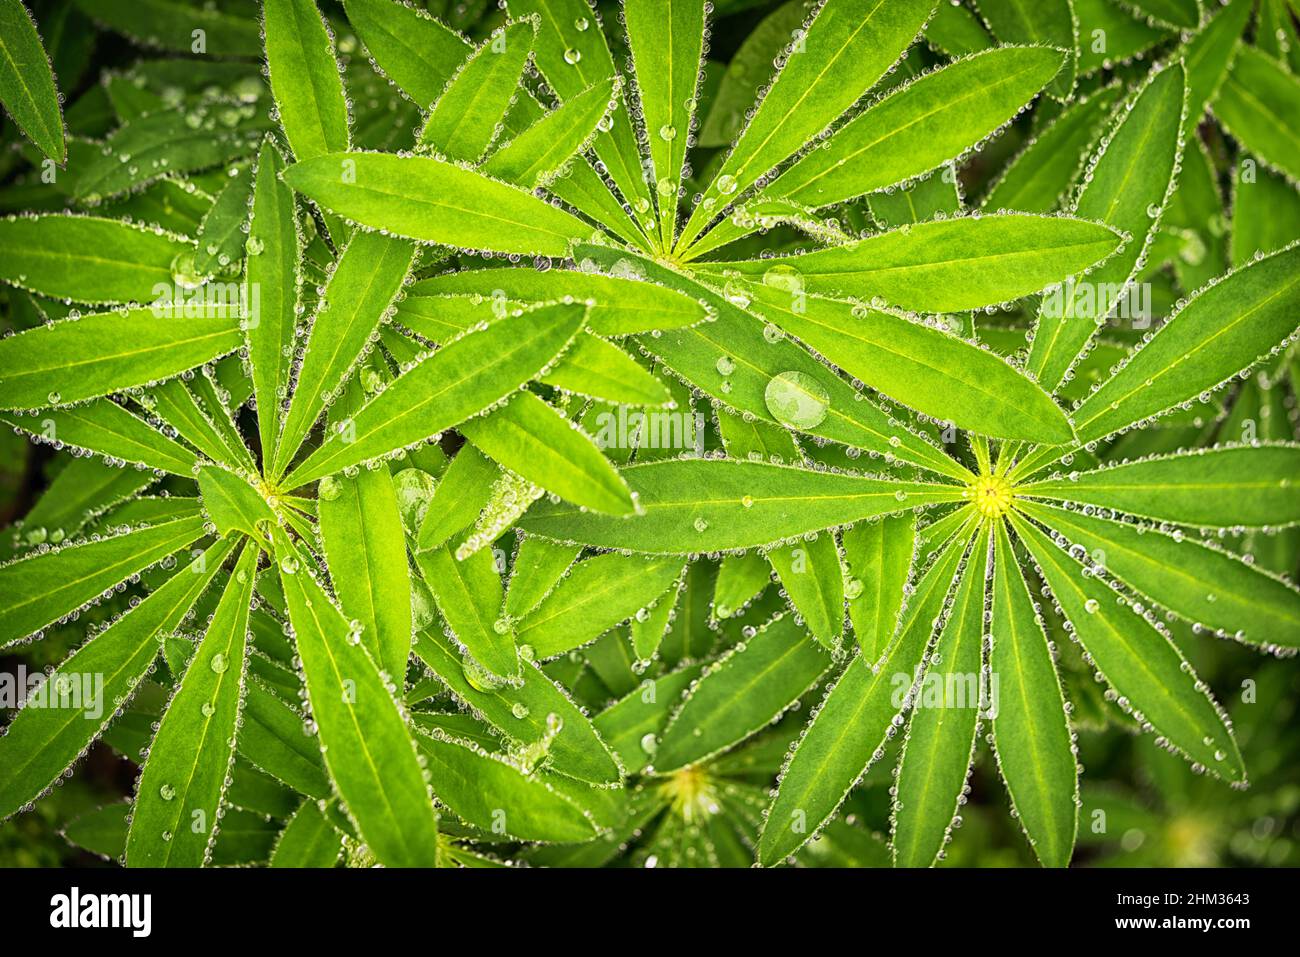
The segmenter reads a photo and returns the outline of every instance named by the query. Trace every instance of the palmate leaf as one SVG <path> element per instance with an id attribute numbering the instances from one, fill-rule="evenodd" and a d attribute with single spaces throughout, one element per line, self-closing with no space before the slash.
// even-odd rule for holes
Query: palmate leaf
<path id="1" fill-rule="evenodd" d="M 895 728 L 890 722 L 898 714 L 944 606 L 953 578 L 969 544 L 969 534 L 953 539 L 918 583 L 899 626 L 882 657 L 872 663 L 856 654 L 827 693 L 802 738 L 797 742 L 781 775 L 777 794 L 768 812 L 759 841 L 757 860 L 762 866 L 775 866 L 809 841 L 832 815 L 871 763 L 883 756 L 883 744 Z"/>
<path id="2" fill-rule="evenodd" d="M 874 661 L 883 653 L 894 632 L 913 562 L 916 534 L 914 516 L 900 514 L 869 522 L 863 522 L 844 532 L 842 539 L 847 577 L 845 591 L 853 634 L 860 654 L 869 661 Z"/>
<path id="3" fill-rule="evenodd" d="M 335 152 L 296 163 L 284 172 L 284 179 L 290 186 L 337 214 L 365 226 L 384 229 L 407 238 L 465 248 L 565 257 L 570 243 L 591 236 L 591 228 L 567 212 L 550 205 L 519 188 L 457 165 L 430 157 L 357 152 Z"/>
<path id="4" fill-rule="evenodd" d="M 784 61 L 768 91 L 692 213 L 675 246 L 684 251 L 698 237 L 713 216 L 752 187 L 768 171 L 803 148 L 813 136 L 829 126 L 884 74 L 920 32 L 935 8 L 936 0 L 899 0 L 890 4 L 877 0 L 831 0 L 819 6 L 805 29 L 783 55 Z"/>
<path id="5" fill-rule="evenodd" d="M 282 484 L 293 489 L 316 479 L 413 444 L 460 423 L 493 404 L 533 378 L 561 352 L 584 322 L 585 306 L 556 305 L 506 317 L 482 331 L 474 331 L 439 349 L 392 383 L 350 418 L 350 428 L 336 430 L 321 447 L 292 471 Z"/>
<path id="6" fill-rule="evenodd" d="M 50 61 L 42 44 L 32 17 L 20 0 L 3 0 L 0 4 L 0 102 L 19 127 L 47 157 L 62 165 L 67 155 L 61 106 Z"/>
<path id="7" fill-rule="evenodd" d="M 208 861 L 220 822 L 218 816 L 232 762 L 246 666 L 245 652 L 249 611 L 259 550 L 249 542 L 238 559 L 214 615 L 165 711 L 141 773 L 126 846 L 126 861 L 133 866 L 200 866 Z"/>
<path id="8" fill-rule="evenodd" d="M 1036 605 L 1013 553 L 1005 523 L 998 522 L 994 532 L 990 666 L 999 683 L 995 710 L 992 716 L 993 742 L 999 771 L 1006 784 L 1016 815 L 1040 863 L 1050 867 L 1065 867 L 1071 858 L 1077 826 L 1078 771 L 1060 680 Z"/>
<path id="9" fill-rule="evenodd" d="M 1006 46 L 983 52 L 924 76 L 893 91 L 836 132 L 821 149 L 812 150 L 763 189 L 763 196 L 782 198 L 816 209 L 907 180 L 953 159 L 1010 120 L 1060 70 L 1066 58 L 1062 52 L 1050 48 Z"/>
<path id="10" fill-rule="evenodd" d="M 392 866 L 436 866 L 438 851 L 437 819 L 414 745 L 401 709 L 369 653 L 358 643 L 351 642 L 349 624 L 312 576 L 296 546 L 283 533 L 276 532 L 275 555 L 305 680 L 305 689 L 331 780 L 363 839 L 379 860 Z"/>
<path id="11" fill-rule="evenodd" d="M 1107 259 L 1122 245 L 1122 237 L 1104 224 L 1074 218 L 1007 214 L 983 216 L 964 216 L 903 227 L 838 247 L 764 260 L 728 263 L 726 268 L 747 276 L 761 277 L 778 265 L 795 269 L 808 293 L 889 304 L 904 309 L 925 312 L 955 312 L 1009 301 L 1034 292 Z"/>
<path id="12" fill-rule="evenodd" d="M 664 674 L 612 704 L 594 718 L 595 726 L 618 756 L 629 774 L 639 773 L 653 760 L 657 747 L 657 735 L 690 686 L 701 674 L 703 664 L 690 664 Z"/>
<path id="13" fill-rule="evenodd" d="M 417 535 L 416 550 L 423 551 L 439 547 L 453 535 L 471 525 L 490 499 L 493 486 L 502 474 L 498 466 L 467 443 L 457 454 L 435 489 Z"/>
<path id="14" fill-rule="evenodd" d="M 621 472 L 638 501 L 640 514 L 626 518 L 593 514 L 562 503 L 538 502 L 520 522 L 522 529 L 559 540 L 654 554 L 685 554 L 770 546 L 796 536 L 924 505 L 963 500 L 963 490 L 954 486 L 837 474 L 754 462 L 679 459 L 632 466 Z"/>
<path id="15" fill-rule="evenodd" d="M 1123 706 L 1142 716 L 1139 722 L 1149 727 L 1190 760 L 1228 781 L 1244 781 L 1245 771 L 1237 746 L 1222 712 L 1167 635 L 1137 613 L 1096 574 L 1080 574 L 1083 569 L 1040 530 L 1013 514 L 1011 518 L 1014 529 L 1029 551 L 1074 632 Z"/>
<path id="16" fill-rule="evenodd" d="M 235 350 L 242 342 L 240 306 L 219 305 L 193 316 L 183 308 L 154 306 L 57 321 L 0 341 L 0 409 L 31 409 L 94 398 L 171 377 Z"/>
<path id="17" fill-rule="evenodd" d="M 449 546 L 418 553 L 417 561 L 424 578 L 447 625 L 477 663 L 499 678 L 517 679 L 520 663 L 514 633 L 508 622 L 499 618 L 503 600 L 503 587 L 491 550 L 482 549 L 462 560 L 457 560 L 453 548 Z"/>
<path id="18" fill-rule="evenodd" d="M 176 629 L 219 571 L 236 543 L 221 539 L 174 575 L 141 602 L 79 648 L 50 677 L 47 695 L 61 687 L 59 676 L 64 674 L 68 696 L 86 676 L 103 675 L 100 704 L 127 700 L 158 656 L 158 636 Z M 27 707 L 20 709 L 0 739 L 6 773 L 0 783 L 0 818 L 7 818 L 36 797 L 72 765 L 115 716 L 113 708 Z"/>

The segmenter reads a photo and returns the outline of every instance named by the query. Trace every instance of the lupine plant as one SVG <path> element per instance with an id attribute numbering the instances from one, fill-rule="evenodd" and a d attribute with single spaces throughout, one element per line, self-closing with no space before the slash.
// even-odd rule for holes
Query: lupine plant
<path id="1" fill-rule="evenodd" d="M 1246 787 L 1249 764 L 1221 700 L 1192 666 L 1196 645 L 1223 640 L 1282 657 L 1299 647 L 1300 457 L 1293 424 L 1300 300 L 1300 53 L 1293 0 L 829 0 L 775 4 L 690 0 L 444 2 L 253 0 L 0 0 L 0 96 L 7 111 L 0 263 L 9 331 L 0 343 L 0 412 L 41 481 L 0 544 L 0 645 L 18 666 L 0 749 L 0 818 L 51 799 L 91 749 L 114 751 L 139 768 L 130 798 L 63 822 L 69 842 L 130 865 L 648 866 L 929 865 L 941 860 L 962 821 L 974 765 L 994 766 L 1015 824 L 1043 866 L 1070 864 L 1081 827 L 1079 736 L 1095 722 L 1148 736 L 1215 789 Z M 858 811 L 884 794 L 888 818 L 873 830 Z"/>

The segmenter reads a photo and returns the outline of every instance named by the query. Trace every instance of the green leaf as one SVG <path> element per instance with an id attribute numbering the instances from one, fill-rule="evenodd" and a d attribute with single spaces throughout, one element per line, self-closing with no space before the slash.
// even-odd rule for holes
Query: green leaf
<path id="1" fill-rule="evenodd" d="M 1056 209 L 1081 172 L 1088 153 L 1099 133 L 1111 108 L 1122 93 L 1121 85 L 1116 83 L 1079 98 L 1069 106 L 1016 156 L 1010 161 L 994 183 L 982 205 L 987 210 L 1013 209 L 1046 214 Z"/>
<path id="2" fill-rule="evenodd" d="M 1168 38 L 1168 31 L 1147 21 L 1126 8 L 1121 0 L 1071 0 L 1071 6 L 1078 24 L 1079 46 L 1078 70 L 1081 76 L 1086 76 L 1111 67 L 1116 63 L 1128 61 Z M 1190 26 L 1197 26 L 1195 20 Z"/>
<path id="3" fill-rule="evenodd" d="M 175 0 L 73 0 L 88 17 L 148 46 L 189 54 L 204 53 L 214 56 L 256 57 L 262 50 L 257 21 L 247 15 Z M 201 40 L 195 36 L 195 30 L 202 30 Z"/>
<path id="4" fill-rule="evenodd" d="M 248 155 L 255 150 L 257 140 L 269 124 L 252 106 L 228 107 L 218 110 L 165 109 L 131 118 L 110 135 L 93 161 L 78 172 L 72 188 L 76 198 L 90 205 L 98 204 L 102 198 L 118 196 L 129 191 L 137 190 L 166 176 L 179 176 L 207 169 Z M 219 116 L 233 118 L 233 125 L 227 127 Z"/>
<path id="5" fill-rule="evenodd" d="M 875 661 L 885 650 L 897 625 L 913 560 L 916 538 L 915 518 L 906 514 L 899 514 L 876 521 L 859 523 L 844 533 L 842 539 L 847 577 L 845 590 L 852 629 L 860 654 L 869 661 Z"/>
<path id="6" fill-rule="evenodd" d="M 237 266 L 244 256 L 245 237 L 242 230 L 248 220 L 253 181 L 253 166 L 249 164 L 240 167 L 234 176 L 228 180 L 201 221 L 196 234 L 197 246 L 195 269 L 199 275 L 224 274 Z"/>
<path id="7" fill-rule="evenodd" d="M 344 0 L 344 7 L 350 23 L 381 71 L 422 108 L 427 108 L 442 91 L 446 82 L 465 58 L 470 49 L 464 37 L 416 7 L 392 0 Z"/>
<path id="8" fill-rule="evenodd" d="M 331 868 L 335 866 L 343 849 L 342 837 L 312 799 L 305 799 L 285 825 L 278 838 L 269 863 L 271 868 Z"/>
<path id="9" fill-rule="evenodd" d="M 535 62 L 546 83 L 563 104 L 595 84 L 612 78 L 617 72 L 599 20 L 586 0 L 509 0 L 506 11 L 514 17 L 537 15 L 538 31 L 535 48 Z M 650 202 L 650 194 L 641 165 L 636 135 L 626 108 L 613 111 L 610 130 L 599 132 L 593 144 L 594 152 L 621 194 L 630 202 Z"/>
<path id="10" fill-rule="evenodd" d="M 737 615 L 771 583 L 772 568 L 764 556 L 755 552 L 725 556 L 721 561 L 713 595 L 713 610 L 719 619 L 726 619 Z M 865 522 L 861 527 L 867 527 Z"/>
<path id="11" fill-rule="evenodd" d="M 556 305 L 508 316 L 480 331 L 473 331 L 444 346 L 399 377 L 348 420 L 282 482 L 287 490 L 420 441 L 460 423 L 504 398 L 537 375 L 570 342 L 583 323 L 586 310 L 583 306 Z"/>
<path id="12" fill-rule="evenodd" d="M 1017 505 L 1025 514 L 1085 549 L 1089 555 L 1102 554 L 1106 572 L 1189 622 L 1248 643 L 1274 648 L 1293 647 L 1300 643 L 1300 590 L 1229 553 L 1205 544 L 1141 526 L 1107 521 L 1052 506 L 1026 502 Z"/>
<path id="13" fill-rule="evenodd" d="M 71 613 L 110 590 L 120 582 L 196 541 L 203 535 L 203 519 L 196 515 L 189 515 L 137 530 L 49 550 L 0 566 L 0 589 L 7 597 L 0 615 L 0 647 L 31 634 Z"/>
<path id="14" fill-rule="evenodd" d="M 443 617 L 458 641 L 481 666 L 499 678 L 516 679 L 520 666 L 515 637 L 509 622 L 500 617 L 503 598 L 502 582 L 491 549 L 482 549 L 462 560 L 457 559 L 451 546 L 417 553 L 417 563 Z"/>
<path id="15" fill-rule="evenodd" d="M 1191 141 L 1191 133 L 1199 124 L 1205 113 L 1207 104 L 1213 102 L 1239 47 L 1239 42 L 1255 3 L 1250 0 L 1230 0 L 1185 43 L 1174 52 L 1173 57 L 1183 56 L 1189 90 L 1187 107 L 1185 140 Z"/>
<path id="16" fill-rule="evenodd" d="M 725 656 L 707 666 L 700 680 L 692 682 L 683 702 L 662 732 L 653 757 L 655 773 L 664 773 L 703 761 L 731 747 L 770 724 L 804 695 L 830 667 L 832 657 L 789 617 L 779 617 L 759 628 L 756 635 L 733 647 Z"/>
<path id="17" fill-rule="evenodd" d="M 15 536 L 20 535 L 29 543 L 47 542 L 57 544 L 70 539 L 86 525 L 120 502 L 132 498 L 155 481 L 154 476 L 134 469 L 114 468 L 92 458 L 74 457 L 54 477 L 37 502 L 24 517 L 22 529 L 13 529 Z"/>
<path id="18" fill-rule="evenodd" d="M 453 535 L 471 525 L 490 499 L 495 482 L 502 474 L 500 468 L 470 445 L 466 444 L 459 451 L 436 487 L 417 536 L 417 550 L 424 551 L 441 546 Z"/>
<path id="19" fill-rule="evenodd" d="M 0 340 L 0 409 L 32 409 L 98 397 L 170 377 L 236 350 L 242 341 L 240 307 L 224 305 L 202 310 L 182 310 L 163 305 L 57 321 Z"/>
<path id="20" fill-rule="evenodd" d="M 809 152 L 762 191 L 766 196 L 784 198 L 811 208 L 828 206 L 907 180 L 955 159 L 1010 120 L 1059 72 L 1066 59 L 1062 52 L 1052 48 L 1004 46 L 979 53 L 899 87 L 864 111 L 826 140 L 824 147 Z"/>
<path id="21" fill-rule="evenodd" d="M 675 707 L 701 673 L 704 664 L 690 664 L 645 683 L 639 688 L 613 704 L 596 716 L 594 725 L 618 755 L 628 774 L 639 774 L 653 760 L 657 746 L 657 737 Z"/>
<path id="22" fill-rule="evenodd" d="M 1131 8 L 1138 14 L 1170 27 L 1181 29 L 1193 29 L 1198 26 L 1201 14 L 1199 0 L 1120 0 L 1121 5 Z"/>
<path id="23" fill-rule="evenodd" d="M 998 684 L 992 717 L 993 740 L 999 771 L 1006 784 L 1017 818 L 1041 864 L 1048 867 L 1067 867 L 1073 850 L 1078 820 L 1078 774 L 1065 702 L 1052 651 L 1026 581 L 1016 561 L 1004 523 L 998 522 L 995 527 L 990 666 Z"/>
<path id="24" fill-rule="evenodd" d="M 901 460 L 964 481 L 968 476 L 967 470 L 835 375 L 828 375 L 824 364 L 793 342 L 785 341 L 778 327 L 765 328 L 760 319 L 735 304 L 747 298 L 746 287 L 726 286 L 731 299 L 657 262 L 641 258 L 633 259 L 599 247 L 582 245 L 574 252 L 580 257 L 591 257 L 607 268 L 631 270 L 682 291 L 712 309 L 717 319 L 689 328 L 641 338 L 639 344 L 692 386 L 706 393 L 724 407 L 783 428 L 789 423 L 779 422 L 767 404 L 767 388 L 775 377 L 791 371 L 816 381 L 826 390 L 828 402 L 824 419 L 814 422 L 812 416 L 801 420 L 801 431 Z"/>
<path id="25" fill-rule="evenodd" d="M 535 121 L 532 125 L 501 145 L 482 165 L 483 173 L 528 189 L 547 186 L 571 173 L 574 167 L 585 162 L 580 156 L 595 135 L 599 124 L 610 112 L 612 103 L 621 91 L 620 80 L 614 77 L 593 85 Z"/>
<path id="26" fill-rule="evenodd" d="M 591 228 L 578 219 L 519 188 L 433 157 L 335 152 L 296 163 L 284 172 L 284 179 L 290 186 L 337 214 L 371 228 L 384 229 L 398 236 L 463 248 L 530 255 L 566 256 L 570 243 L 589 237 Z"/>
<path id="27" fill-rule="evenodd" d="M 582 549 L 536 536 L 527 536 L 521 542 L 516 552 L 504 606 L 505 615 L 517 621 L 537 606 L 552 590 L 576 559 Z"/>
<path id="28" fill-rule="evenodd" d="M 1140 615 L 1097 574 L 1086 573 L 1041 531 L 1011 512 L 1012 527 L 1028 549 L 1080 643 L 1125 708 L 1141 714 L 1141 724 L 1150 727 L 1187 758 L 1228 781 L 1244 781 L 1245 772 L 1237 746 L 1224 715 L 1167 634 Z"/>
<path id="29" fill-rule="evenodd" d="M 588 812 L 555 787 L 541 774 L 532 775 L 500 755 L 484 751 L 480 746 L 438 733 L 416 737 L 420 753 L 427 759 L 438 798 L 462 820 L 493 834 L 526 841 L 581 842 L 595 838 L 597 830 Z"/>
<path id="30" fill-rule="evenodd" d="M 689 135 L 694 125 L 705 30 L 706 4 L 701 0 L 626 0 L 621 11 L 632 59 L 644 127 L 656 195 L 660 198 L 659 223 L 662 247 L 671 248 L 677 224 L 677 194 L 681 185 Z"/>
<path id="31" fill-rule="evenodd" d="M 245 671 L 245 650 L 249 611 L 259 550 L 250 542 L 244 548 L 203 637 L 163 715 L 141 774 L 126 846 L 126 858 L 129 866 L 197 867 L 209 862 L 234 751 Z"/>
<path id="32" fill-rule="evenodd" d="M 1295 313 L 1300 300 L 1300 243 L 1296 243 L 1233 272 L 1194 296 L 1124 363 L 1123 367 L 1085 400 L 1072 414 L 1080 443 L 1091 442 L 1163 412 L 1216 388 L 1270 353 L 1295 332 Z"/>
<path id="33" fill-rule="evenodd" d="M 160 287 L 171 289 L 175 260 L 193 249 L 192 243 L 170 234 L 117 220 L 66 214 L 0 218 L 0 247 L 6 251 L 0 262 L 0 280 L 45 296 L 87 303 L 120 303 L 153 301 Z"/>
<path id="34" fill-rule="evenodd" d="M 800 0 L 787 0 L 757 23 L 745 38 L 731 59 L 700 130 L 698 139 L 701 146 L 711 148 L 728 146 L 742 130 L 745 120 L 745 113 L 752 106 L 765 82 L 770 79 L 774 69 L 774 63 L 803 23 L 807 12 Z"/>
<path id="35" fill-rule="evenodd" d="M 293 628 L 307 696 L 329 774 L 360 835 L 378 860 L 390 866 L 435 866 L 439 847 L 437 821 L 413 741 L 401 710 L 368 652 L 358 643 L 351 642 L 348 623 L 309 572 L 296 547 L 280 532 L 276 531 L 276 558 Z"/>
<path id="36" fill-rule="evenodd" d="M 127 820 L 132 804 L 123 802 L 91 810 L 67 824 L 61 833 L 66 840 L 75 846 L 110 859 L 120 859 L 125 851 L 128 824 Z"/>
<path id="37" fill-rule="evenodd" d="M 204 509 L 222 537 L 227 536 L 232 532 L 241 532 L 260 542 L 265 543 L 265 532 L 258 527 L 277 524 L 277 519 L 270 505 L 253 483 L 258 480 L 250 473 L 238 474 L 219 466 L 203 466 L 198 471 L 198 482 Z"/>
<path id="38" fill-rule="evenodd" d="M 278 412 L 289 387 L 293 339 L 300 299 L 301 253 L 302 242 L 293 193 L 280 179 L 285 165 L 277 148 L 269 138 L 262 145 L 255 174 L 251 220 L 244 277 L 249 296 L 257 295 L 257 307 L 244 325 L 257 405 L 263 412 L 257 419 L 264 460 L 275 461 L 280 423 Z"/>
<path id="39" fill-rule="evenodd" d="M 536 27 L 534 21 L 522 21 L 504 27 L 485 40 L 448 82 L 445 90 L 437 99 L 420 134 L 419 144 L 431 147 L 447 159 L 477 164 L 501 130 L 502 122 L 520 88 L 523 71 L 531 53 Z"/>
<path id="40" fill-rule="evenodd" d="M 1279 526 L 1300 523 L 1300 487 L 1293 478 L 1300 473 L 1300 446 L 1279 443 L 1254 446 L 1223 446 L 1149 458 L 1107 466 L 1096 470 L 1045 479 L 1019 486 L 1016 493 L 1114 509 L 1145 518 L 1193 526 L 1219 528 Z"/>
<path id="41" fill-rule="evenodd" d="M 579 427 L 532 393 L 521 391 L 488 416 L 464 422 L 459 429 L 478 449 L 504 467 L 565 500 L 598 512 L 619 515 L 633 513 L 635 506 L 624 480 L 591 440 Z"/>
<path id="42" fill-rule="evenodd" d="M 1300 81 L 1281 63 L 1252 47 L 1244 46 L 1238 54 L 1213 104 L 1214 117 L 1243 145 L 1293 180 L 1300 177 L 1300 134 Z"/>
<path id="43" fill-rule="evenodd" d="M 519 522 L 522 529 L 563 541 L 656 554 L 686 554 L 767 546 L 795 536 L 929 504 L 962 500 L 962 490 L 957 487 L 854 476 L 759 463 L 724 460 L 671 460 L 627 467 L 622 473 L 638 502 L 642 514 L 629 518 L 596 515 L 566 504 L 539 503 Z"/>
<path id="44" fill-rule="evenodd" d="M 669 559 L 649 560 L 641 557 L 607 553 L 575 563 L 559 582 L 535 608 L 523 617 L 516 627 L 516 640 L 532 647 L 538 659 L 550 658 L 583 645 L 630 618 L 660 597 L 681 574 L 682 561 Z"/>
<path id="45" fill-rule="evenodd" d="M 807 293 L 881 302 L 904 309 L 925 312 L 956 312 L 1015 300 L 1091 267 L 1113 254 L 1122 244 L 1117 232 L 1104 225 L 1074 218 L 1016 214 L 959 217 L 907 226 L 837 247 L 770 259 L 729 263 L 727 267 L 747 276 L 761 277 L 777 266 L 797 269 Z"/>
<path id="46" fill-rule="evenodd" d="M 800 274 L 777 270 L 752 286 L 754 310 L 868 386 L 941 422 L 948 421 L 962 429 L 1004 438 L 1051 443 L 1070 442 L 1074 433 L 1064 412 L 1038 384 L 996 354 L 933 327 L 882 311 L 804 294 Z"/>
<path id="47" fill-rule="evenodd" d="M 1075 87 L 1079 47 L 1082 39 L 1070 0 L 977 0 L 976 9 L 995 38 L 1006 43 L 1032 43 L 1049 45 L 1068 53 L 1068 59 L 1049 87 L 1049 94 L 1062 101 L 1068 101 Z"/>
<path id="48" fill-rule="evenodd" d="M 668 589 L 648 606 L 643 614 L 639 612 L 628 622 L 628 637 L 635 660 L 627 662 L 633 679 L 640 663 L 652 661 L 673 625 L 677 605 L 685 586 L 685 576 L 669 585 Z M 628 647 L 617 633 L 607 633 L 605 641 L 613 637 L 621 649 Z M 599 643 L 588 650 L 588 661 L 592 656 L 592 651 L 599 647 Z M 623 689 L 610 688 L 617 692 Z"/>
<path id="49" fill-rule="evenodd" d="M 520 744 L 537 746 L 549 740 L 548 751 L 549 769 L 598 786 L 619 783 L 622 775 L 616 760 L 590 721 L 560 686 L 554 683 L 532 662 L 525 661 L 521 667 L 522 682 L 519 686 L 479 687 L 469 681 L 461 659 L 450 639 L 432 629 L 415 634 L 414 651 L 436 677 L 476 714 L 503 734 Z M 559 732 L 552 730 L 558 720 Z"/>
<path id="50" fill-rule="evenodd" d="M 1043 297 L 1027 367 L 1044 388 L 1056 389 L 1100 325 L 1117 309 L 1136 323 L 1151 316 L 1128 315 L 1127 295 L 1154 237 L 1160 214 L 1173 190 L 1182 150 L 1181 110 L 1186 94 L 1182 67 L 1177 64 L 1153 74 L 1143 89 L 1118 112 L 1119 119 L 1107 135 L 1104 146 L 1089 170 L 1073 211 L 1074 215 L 1104 223 L 1131 238 L 1120 252 L 1086 275 L 1077 287 L 1071 282 Z"/>
<path id="51" fill-rule="evenodd" d="M 358 230 L 348 242 L 326 286 L 316 311 L 276 453 L 276 475 L 284 472 L 305 437 L 332 399 L 338 397 L 376 330 L 384 320 L 409 273 L 416 251 L 410 243 Z"/>
<path id="52" fill-rule="evenodd" d="M 576 338 L 573 346 L 551 371 L 540 377 L 540 381 L 567 392 L 616 403 L 647 406 L 665 406 L 672 400 L 667 387 L 625 352 L 602 338 L 584 333 Z"/>
<path id="53" fill-rule="evenodd" d="M 8 818 L 51 786 L 83 753 L 116 715 L 112 702 L 127 701 L 158 655 L 158 635 L 173 631 L 206 589 L 235 545 L 224 540 L 215 543 L 186 569 L 180 571 L 63 661 L 36 693 L 46 698 L 66 680 L 69 694 L 93 692 L 97 697 L 84 701 L 85 707 L 22 707 L 0 737 L 0 753 L 7 773 L 0 780 L 0 819 Z M 102 676 L 102 686 L 88 688 L 85 684 L 96 676 Z M 6 595 L 23 594 L 12 590 L 6 582 Z M 16 565 L 0 568 L 1 575 Z"/>
<path id="54" fill-rule="evenodd" d="M 331 37 L 314 0 L 263 0 L 263 30 L 269 79 L 281 127 L 295 157 L 300 160 L 347 150 L 350 142 L 347 103 Z"/>
<path id="55" fill-rule="evenodd" d="M 360 625 L 361 642 L 381 669 L 396 681 L 404 677 L 410 652 L 412 624 L 411 582 L 398 497 L 390 471 L 385 468 L 360 470 L 355 477 L 337 476 L 323 481 L 317 505 L 320 538 L 336 596 L 345 615 Z"/>
<path id="56" fill-rule="evenodd" d="M 779 781 L 778 791 L 765 820 L 758 844 L 758 863 L 773 867 L 802 847 L 832 817 L 848 793 L 872 762 L 883 756 L 885 741 L 927 646 L 970 538 L 966 536 L 953 540 L 920 581 L 886 653 L 874 663 L 856 654 L 822 701 L 809 726 L 793 750 Z"/>
<path id="57" fill-rule="evenodd" d="M 304 716 L 256 680 L 249 680 L 243 711 L 244 723 L 238 738 L 239 754 L 255 766 L 291 788 L 316 800 L 326 800 L 333 794 L 318 743 L 309 733 L 310 725 Z M 250 665 L 255 666 L 258 659 L 253 658 Z"/>
<path id="58" fill-rule="evenodd" d="M 137 416 L 108 399 L 99 399 L 79 406 L 43 411 L 29 415 L 0 416 L 0 420 L 48 441 L 101 454 L 111 461 L 132 463 L 189 478 L 198 458 L 194 453 L 152 428 Z"/>
<path id="59" fill-rule="evenodd" d="M 803 617 L 805 626 L 820 643 L 828 648 L 836 648 L 843 636 L 844 602 L 844 577 L 837 544 L 833 535 L 818 535 L 812 542 L 804 541 L 770 550 L 766 555 L 778 576 L 789 602 L 795 611 Z"/>
<path id="60" fill-rule="evenodd" d="M 24 133 L 47 157 L 60 164 L 64 164 L 67 155 L 61 106 L 50 61 L 43 47 L 32 16 L 19 0 L 1 0 L 0 5 L 0 99 L 9 115 Z"/>
<path id="61" fill-rule="evenodd" d="M 920 32 L 935 8 L 937 0 L 898 0 L 889 4 L 876 0 L 829 0 L 816 9 L 805 31 L 784 55 L 784 64 L 690 217 L 677 244 L 678 251 L 687 249 L 714 215 L 751 188 L 764 174 L 799 150 L 849 108 L 889 69 Z"/>
<path id="62" fill-rule="evenodd" d="M 951 608 L 932 650 L 931 662 L 914 697 L 895 783 L 891 843 L 895 866 L 931 867 L 942 851 L 960 807 L 959 800 L 972 763 L 980 712 L 989 693 L 981 666 L 989 531 L 986 524 L 977 536 L 955 590 Z"/>
<path id="63" fill-rule="evenodd" d="M 552 303 L 570 297 L 573 301 L 586 302 L 590 308 L 588 326 L 599 335 L 616 336 L 692 326 L 708 320 L 713 314 L 707 304 L 655 281 L 641 281 L 631 276 L 607 276 L 595 272 L 555 269 L 543 271 L 527 268 L 500 268 L 446 273 L 414 283 L 399 308 L 398 319 L 403 320 L 411 311 L 435 313 L 446 302 L 438 298 L 445 294 L 474 294 L 489 298 L 491 310 L 502 311 L 517 303 Z M 490 318 L 490 310 L 482 318 Z"/>

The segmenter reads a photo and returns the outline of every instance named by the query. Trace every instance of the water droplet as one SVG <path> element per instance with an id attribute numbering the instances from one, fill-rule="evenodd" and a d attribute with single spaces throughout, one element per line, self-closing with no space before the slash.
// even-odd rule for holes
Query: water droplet
<path id="1" fill-rule="evenodd" d="M 735 177 L 729 174 L 725 174 L 718 178 L 716 185 L 719 192 L 724 195 L 730 195 L 736 192 L 738 187 L 738 183 Z"/>
<path id="2" fill-rule="evenodd" d="M 166 801 L 170 801 L 174 799 L 176 795 L 176 790 L 171 784 L 164 784 L 159 788 L 159 793 L 162 799 Z"/>
<path id="3" fill-rule="evenodd" d="M 728 356 L 723 355 L 717 360 L 715 367 L 720 374 L 725 376 L 731 374 L 735 368 L 735 362 Z"/>
<path id="4" fill-rule="evenodd" d="M 770 380 L 765 390 L 765 403 L 770 413 L 780 422 L 790 428 L 807 430 L 816 427 L 825 419 L 830 403 L 829 393 L 814 377 L 802 372 L 790 371 L 779 374 Z"/>
<path id="5" fill-rule="evenodd" d="M 218 653 L 211 659 L 209 667 L 215 674 L 222 674 L 227 671 L 229 667 L 229 663 L 225 655 Z"/>
<path id="6" fill-rule="evenodd" d="M 581 52 L 573 48 L 567 48 L 564 52 L 563 57 L 566 63 L 570 65 L 576 65 L 581 59 Z"/>

